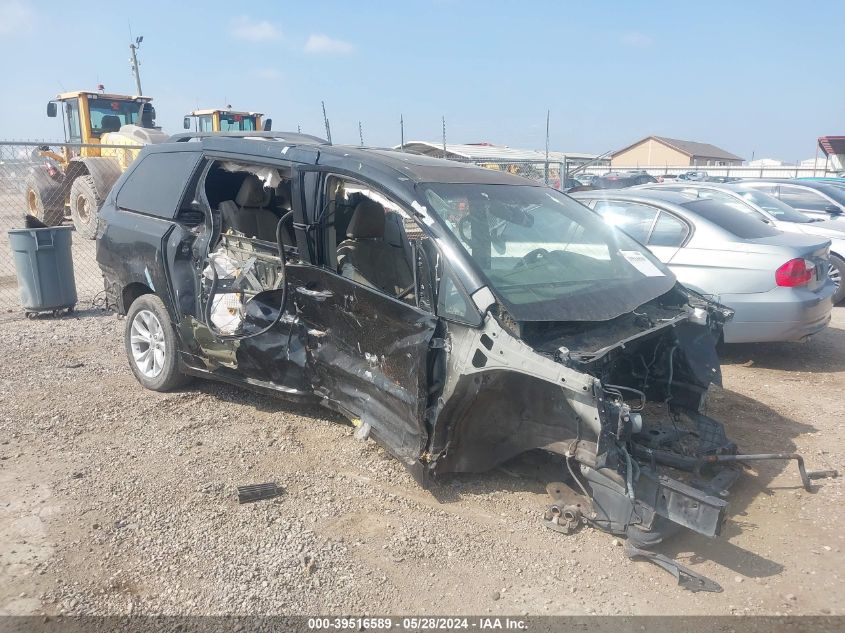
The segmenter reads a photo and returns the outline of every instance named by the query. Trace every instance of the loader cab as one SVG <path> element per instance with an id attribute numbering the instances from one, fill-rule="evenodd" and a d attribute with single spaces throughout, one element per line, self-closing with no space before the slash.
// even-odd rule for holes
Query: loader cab
<path id="1" fill-rule="evenodd" d="M 184 129 L 200 132 L 218 132 L 267 131 L 271 129 L 272 119 L 264 119 L 263 113 L 236 111 L 230 109 L 206 109 L 193 111 L 184 117 L 183 122 Z"/>
<path id="2" fill-rule="evenodd" d="M 149 97 L 143 97 L 80 91 L 61 93 L 47 104 L 47 117 L 57 117 L 61 115 L 65 139 L 67 143 L 99 144 L 103 135 L 112 132 L 118 132 L 123 125 L 135 125 L 146 128 L 155 128 L 155 111 Z M 100 156 L 99 148 L 81 148 L 80 155 L 85 156 Z"/>

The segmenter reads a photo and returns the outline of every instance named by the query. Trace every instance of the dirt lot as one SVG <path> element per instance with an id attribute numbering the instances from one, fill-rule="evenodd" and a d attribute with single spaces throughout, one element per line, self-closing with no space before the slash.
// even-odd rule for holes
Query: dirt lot
<path id="1" fill-rule="evenodd" d="M 845 479 L 823 480 L 814 495 L 802 491 L 795 464 L 763 463 L 735 488 L 723 538 L 712 541 L 687 532 L 664 545 L 662 550 L 723 584 L 724 594 L 692 594 L 679 588 L 672 577 L 648 563 L 627 561 L 614 537 L 588 529 L 569 537 L 548 531 L 540 522 L 545 481 L 531 475 L 535 460 L 526 458 L 485 475 L 449 477 L 427 492 L 375 444 L 355 441 L 351 427 L 333 414 L 217 384 L 198 382 L 180 393 L 160 394 L 144 391 L 130 374 L 122 347 L 123 319 L 93 309 L 62 320 L 0 321 L 0 353 L 5 363 L 0 399 L 0 613 L 383 613 L 678 614 L 845 614 Z M 839 307 L 830 328 L 809 343 L 734 347 L 725 350 L 725 388 L 713 392 L 708 413 L 727 421 L 729 432 L 746 452 L 801 451 L 812 468 L 845 469 L 842 393 L 845 389 L 845 308 Z M 238 506 L 233 492 L 238 485 L 274 480 L 286 491 L 277 501 Z"/>

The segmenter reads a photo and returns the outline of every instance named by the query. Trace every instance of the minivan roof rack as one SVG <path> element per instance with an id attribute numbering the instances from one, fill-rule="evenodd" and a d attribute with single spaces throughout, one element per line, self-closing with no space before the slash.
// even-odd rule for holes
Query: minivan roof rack
<path id="1" fill-rule="evenodd" d="M 328 144 L 328 141 L 319 137 L 307 134 L 277 131 L 230 131 L 228 132 L 192 132 L 178 133 L 169 137 L 168 142 L 187 142 L 194 139 L 213 138 L 238 138 L 275 139 L 293 143 L 310 144 Z"/>

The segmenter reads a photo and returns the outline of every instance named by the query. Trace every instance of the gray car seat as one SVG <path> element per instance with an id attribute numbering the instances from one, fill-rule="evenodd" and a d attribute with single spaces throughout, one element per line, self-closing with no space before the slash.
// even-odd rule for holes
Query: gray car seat
<path id="1" fill-rule="evenodd" d="M 121 126 L 121 122 L 119 117 L 115 115 L 106 115 L 102 117 L 101 124 L 101 129 L 103 133 L 111 132 L 115 132 L 119 131 Z"/>
<path id="2" fill-rule="evenodd" d="M 274 190 L 272 202 L 272 211 L 268 213 L 260 213 L 257 218 L 258 224 L 258 232 L 262 239 L 274 242 L 276 241 L 276 232 L 279 219 L 291 210 L 291 182 L 288 180 L 282 180 Z M 293 245 L 292 237 L 290 232 L 293 222 L 288 220 L 285 224 L 281 235 L 283 243 L 287 245 Z"/>
<path id="3" fill-rule="evenodd" d="M 255 174 L 248 174 L 241 185 L 234 201 L 229 200 L 220 203 L 219 207 L 224 223 L 224 228 L 231 228 L 249 237 L 275 242 L 275 229 L 278 219 L 274 213 L 268 208 L 271 198 L 271 191 L 265 188 L 262 181 Z"/>
<path id="4" fill-rule="evenodd" d="M 355 206 L 346 234 L 347 238 L 338 247 L 338 269 L 341 275 L 357 282 L 380 290 L 396 297 L 413 284 L 413 276 L 403 246 L 399 243 L 391 244 L 385 238 L 385 230 L 387 221 L 384 207 L 367 197 Z M 394 233 L 393 240 L 399 242 Z"/>

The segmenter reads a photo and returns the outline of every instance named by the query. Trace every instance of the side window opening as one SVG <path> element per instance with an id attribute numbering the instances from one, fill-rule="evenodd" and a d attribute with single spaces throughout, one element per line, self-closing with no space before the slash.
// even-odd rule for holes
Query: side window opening
<path id="1" fill-rule="evenodd" d="M 609 201 L 601 200 L 596 204 L 595 209 L 609 225 L 615 226 L 625 231 L 632 237 L 643 244 L 647 243 L 650 232 L 658 214 L 658 209 L 642 204 L 620 201 Z"/>
<path id="2" fill-rule="evenodd" d="M 410 304 L 431 310 L 428 264 L 427 238 L 414 219 L 399 205 L 369 186 L 346 178 L 331 175 L 326 182 L 325 210 L 322 216 L 324 252 L 323 265 L 344 277 Z"/>
<path id="3" fill-rule="evenodd" d="M 456 281 L 452 272 L 447 264 L 442 272 L 439 282 L 437 314 L 441 317 L 474 326 L 480 325 L 482 321 L 480 314 L 471 300 Z"/>
<path id="4" fill-rule="evenodd" d="M 214 220 L 214 228 L 208 250 L 208 257 L 202 275 L 207 297 L 204 309 L 212 326 L 222 335 L 241 335 L 247 303 L 259 293 L 280 289 L 284 281 L 277 237 L 279 223 L 291 210 L 291 171 L 289 167 L 261 165 L 219 160 L 211 164 L 202 185 Z M 288 262 L 298 257 L 291 220 L 281 226 L 281 241 Z"/>
<path id="5" fill-rule="evenodd" d="M 681 220 L 665 212 L 660 212 L 652 231 L 648 242 L 649 246 L 680 247 L 686 239 L 689 234 L 689 227 Z"/>
<path id="6" fill-rule="evenodd" d="M 823 195 L 813 190 L 785 185 L 780 185 L 780 199 L 787 204 L 795 208 L 810 210 L 823 211 L 830 203 Z"/>
<path id="7" fill-rule="evenodd" d="M 221 234 L 268 242 L 275 245 L 277 240 L 276 231 L 278 222 L 291 208 L 291 168 L 272 167 L 227 161 L 214 161 L 205 179 L 205 193 L 212 210 L 218 211 L 221 217 Z M 295 243 L 291 222 L 287 223 L 281 236 L 284 244 L 292 248 Z"/>
<path id="8" fill-rule="evenodd" d="M 74 100 L 66 102 L 65 106 L 68 125 L 68 141 L 73 142 L 81 142 L 82 140 L 80 121 L 79 108 L 78 100 L 74 99 Z"/>

